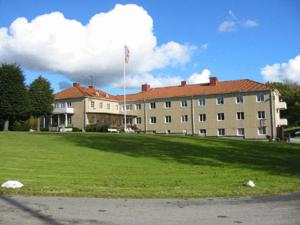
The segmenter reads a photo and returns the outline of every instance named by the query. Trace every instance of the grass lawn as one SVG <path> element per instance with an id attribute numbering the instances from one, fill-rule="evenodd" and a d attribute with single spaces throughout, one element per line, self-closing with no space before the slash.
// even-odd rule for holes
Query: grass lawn
<path id="1" fill-rule="evenodd" d="M 25 184 L 24 188 L 17 190 L 7 190 L 0 187 L 0 193 L 13 194 L 44 195 L 108 197 L 158 197 L 162 198 L 173 197 L 183 198 L 190 197 L 227 196 L 260 195 L 300 191 L 300 145 L 288 143 L 273 143 L 265 142 L 177 136 L 114 134 L 88 133 L 48 133 L 0 132 L 0 183 L 9 180 L 18 180 Z M 242 184 L 250 178 L 256 183 L 256 187 L 251 189 Z"/>

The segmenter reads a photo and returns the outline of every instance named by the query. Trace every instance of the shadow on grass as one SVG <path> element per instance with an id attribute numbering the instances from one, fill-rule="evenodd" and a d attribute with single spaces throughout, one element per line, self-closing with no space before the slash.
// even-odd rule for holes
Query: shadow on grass
<path id="1" fill-rule="evenodd" d="M 101 151 L 122 154 L 132 157 L 148 157 L 155 158 L 159 160 L 172 160 L 183 164 L 200 165 L 204 165 L 222 167 L 228 164 L 237 168 L 249 168 L 263 170 L 276 174 L 295 175 L 300 176 L 300 145 L 283 143 L 273 143 L 257 141 L 234 140 L 211 138 L 188 137 L 180 136 L 144 135 L 108 134 L 84 134 L 78 133 L 76 134 L 60 134 L 61 137 L 80 146 L 89 148 Z"/>

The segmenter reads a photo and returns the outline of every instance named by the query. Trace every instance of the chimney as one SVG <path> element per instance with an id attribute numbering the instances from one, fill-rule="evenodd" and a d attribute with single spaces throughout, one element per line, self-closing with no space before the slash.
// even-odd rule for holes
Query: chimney
<path id="1" fill-rule="evenodd" d="M 79 82 L 75 82 L 74 84 L 73 82 L 73 87 L 80 87 L 80 83 Z"/>
<path id="2" fill-rule="evenodd" d="M 150 90 L 150 85 L 148 84 L 142 84 L 141 88 L 142 92 L 146 92 L 146 91 Z"/>
<path id="3" fill-rule="evenodd" d="M 209 85 L 212 86 L 216 86 L 218 82 L 218 78 L 216 77 L 210 77 L 210 81 Z"/>
<path id="4" fill-rule="evenodd" d="M 95 86 L 91 85 L 89 85 L 88 88 L 93 89 L 95 89 Z"/>
<path id="5" fill-rule="evenodd" d="M 186 85 L 186 81 L 181 81 L 181 86 L 185 86 Z"/>

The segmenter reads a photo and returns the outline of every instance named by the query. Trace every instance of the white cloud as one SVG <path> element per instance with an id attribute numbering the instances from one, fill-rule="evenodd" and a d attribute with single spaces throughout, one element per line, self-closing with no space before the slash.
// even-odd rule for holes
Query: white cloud
<path id="1" fill-rule="evenodd" d="M 276 81 L 283 81 L 288 80 L 293 82 L 300 83 L 300 55 L 297 55 L 295 58 L 291 59 L 286 63 L 276 63 L 272 65 L 267 65 L 261 69 L 261 72 L 264 77 L 265 80 L 273 82 Z"/>
<path id="2" fill-rule="evenodd" d="M 247 20 L 243 23 L 244 27 L 249 28 L 251 28 L 259 26 L 258 22 L 257 22 L 253 20 L 247 19 L 249 20 Z"/>
<path id="3" fill-rule="evenodd" d="M 259 24 L 257 21 L 250 19 L 242 19 L 242 20 L 237 17 L 232 10 L 230 10 L 228 11 L 229 19 L 224 20 L 220 25 L 219 23 L 218 30 L 220 32 L 231 32 L 236 30 L 242 27 L 245 28 L 253 28 L 259 26 Z"/>
<path id="4" fill-rule="evenodd" d="M 236 26 L 236 22 L 230 20 L 226 20 L 224 21 L 220 24 L 218 29 L 220 33 L 221 32 L 230 32 L 234 30 L 235 30 Z"/>
<path id="5" fill-rule="evenodd" d="M 63 14 L 59 12 L 54 12 L 47 14 L 41 15 L 30 21 L 25 18 L 18 18 L 11 24 L 9 28 L 4 27 L 0 28 L 0 63 L 15 63 L 19 64 L 27 69 L 60 73 L 67 75 L 72 80 L 87 83 L 91 75 L 97 85 L 104 86 L 114 83 L 122 78 L 122 73 L 124 53 L 124 43 L 130 48 L 130 62 L 127 68 L 127 73 L 140 74 L 148 73 L 155 69 L 159 69 L 171 66 L 176 66 L 188 62 L 195 49 L 193 45 L 183 44 L 171 41 L 158 46 L 156 37 L 153 32 L 153 20 L 143 8 L 133 4 L 123 5 L 117 4 L 111 11 L 94 15 L 86 25 L 83 24 L 78 21 L 65 18 Z"/>
<path id="6" fill-rule="evenodd" d="M 192 74 L 188 79 L 188 83 L 191 84 L 203 83 L 207 83 L 209 82 L 209 78 L 211 75 L 211 71 L 207 69 L 204 69 L 201 73 L 197 74 L 197 73 Z"/>

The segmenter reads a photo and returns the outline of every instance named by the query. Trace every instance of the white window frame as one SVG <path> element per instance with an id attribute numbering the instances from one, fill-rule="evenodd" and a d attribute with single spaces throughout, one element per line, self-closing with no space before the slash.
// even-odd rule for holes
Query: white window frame
<path id="1" fill-rule="evenodd" d="M 261 103 L 265 101 L 265 97 L 264 93 L 258 93 L 256 96 L 256 102 Z"/>
<path id="2" fill-rule="evenodd" d="M 188 121 L 188 115 L 182 115 L 181 118 L 181 123 L 187 123 Z"/>
<path id="3" fill-rule="evenodd" d="M 95 109 L 95 101 L 91 101 L 91 105 L 90 103 L 91 108 Z"/>
<path id="4" fill-rule="evenodd" d="M 157 122 L 157 120 L 155 116 L 151 116 L 149 119 L 149 123 L 152 124 L 156 124 Z M 153 122 L 152 120 L 153 118 Z M 155 123 L 154 121 L 155 119 Z"/>
<path id="5" fill-rule="evenodd" d="M 139 103 L 137 105 L 136 103 L 136 107 L 135 105 L 137 111 L 141 110 L 141 104 Z"/>
<path id="6" fill-rule="evenodd" d="M 218 97 L 216 98 L 216 105 L 224 105 L 224 97 Z M 219 100 L 221 101 L 219 102 Z M 221 103 L 220 103 L 221 102 Z"/>
<path id="7" fill-rule="evenodd" d="M 167 124 L 172 122 L 172 117 L 170 115 L 166 115 L 168 116 L 165 116 L 165 123 L 167 123 Z"/>
<path id="8" fill-rule="evenodd" d="M 203 107 L 207 106 L 206 105 L 206 99 L 204 98 L 199 98 L 198 102 L 198 106 Z"/>
<path id="9" fill-rule="evenodd" d="M 266 119 L 266 115 L 265 111 L 257 111 L 257 119 L 259 120 Z M 263 115 L 263 117 L 260 117 L 260 115 Z"/>
<path id="10" fill-rule="evenodd" d="M 188 103 L 187 99 L 183 99 L 185 100 L 181 100 L 180 105 L 183 109 L 184 108 L 188 107 Z"/>
<path id="11" fill-rule="evenodd" d="M 259 127 L 257 130 L 258 135 L 261 136 L 266 135 L 267 134 L 267 130 L 266 126 L 261 126 L 263 127 Z M 263 129 L 261 130 L 265 132 L 262 133 L 259 131 L 262 131 L 259 129 Z"/>
<path id="12" fill-rule="evenodd" d="M 172 105 L 171 101 L 165 101 L 165 108 L 171 108 L 171 104 Z M 168 104 L 167 105 L 167 103 L 168 103 Z"/>
<path id="13" fill-rule="evenodd" d="M 245 136 L 245 128 L 237 128 L 237 136 Z M 243 130 L 243 134 L 238 133 L 240 132 L 238 131 Z"/>
<path id="14" fill-rule="evenodd" d="M 137 117 L 136 120 L 136 124 L 141 124 L 142 123 L 141 120 L 142 118 L 141 117 Z"/>
<path id="15" fill-rule="evenodd" d="M 226 132 L 225 133 L 225 128 L 218 128 L 217 131 L 217 136 L 225 136 Z M 220 134 L 221 129 L 222 130 L 224 131 L 224 134 Z"/>
<path id="16" fill-rule="evenodd" d="M 245 118 L 245 113 L 243 112 L 237 112 L 236 115 L 236 119 L 239 120 L 244 120 Z M 240 119 L 239 117 L 240 114 Z"/>
<path id="17" fill-rule="evenodd" d="M 243 95 L 239 95 L 237 96 L 236 97 L 236 104 L 243 104 L 244 102 L 244 96 Z"/>
<path id="18" fill-rule="evenodd" d="M 224 121 L 225 119 L 225 113 L 217 113 L 217 121 Z M 223 119 L 219 119 L 219 115 L 223 115 Z"/>
<path id="19" fill-rule="evenodd" d="M 206 114 L 199 114 L 199 122 L 206 122 Z"/>
<path id="20" fill-rule="evenodd" d="M 206 129 L 200 129 L 199 132 L 199 136 L 206 136 L 207 134 L 207 133 Z M 201 132 L 204 131 L 203 133 Z"/>
<path id="21" fill-rule="evenodd" d="M 107 103 L 107 110 L 110 110 L 110 103 Z"/>
<path id="22" fill-rule="evenodd" d="M 99 108 L 102 109 L 103 107 L 103 102 L 100 102 L 99 104 Z"/>
<path id="23" fill-rule="evenodd" d="M 156 102 L 150 102 L 149 105 L 149 109 L 151 110 L 156 109 Z M 152 103 L 153 105 L 155 107 L 152 107 Z"/>

